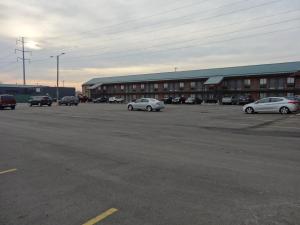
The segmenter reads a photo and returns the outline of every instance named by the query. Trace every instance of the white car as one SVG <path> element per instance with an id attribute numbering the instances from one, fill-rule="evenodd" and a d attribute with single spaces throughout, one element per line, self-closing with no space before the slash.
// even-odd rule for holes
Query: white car
<path id="1" fill-rule="evenodd" d="M 159 111 L 165 107 L 164 103 L 158 100 L 151 98 L 140 98 L 142 99 L 137 99 L 136 101 L 128 103 L 127 106 L 127 107 L 129 111 L 138 110 L 145 110 L 149 112 L 154 111 L 152 110 Z"/>
<path id="2" fill-rule="evenodd" d="M 123 103 L 124 101 L 124 99 L 123 98 L 115 97 L 110 97 L 108 101 L 110 103 Z"/>
<path id="3" fill-rule="evenodd" d="M 298 111 L 300 108 L 300 103 L 298 99 L 294 97 L 267 97 L 269 98 L 264 98 L 252 103 L 243 106 L 243 111 L 248 114 L 252 113 L 261 112 L 275 112 L 283 114 L 287 114 L 289 113 Z"/>

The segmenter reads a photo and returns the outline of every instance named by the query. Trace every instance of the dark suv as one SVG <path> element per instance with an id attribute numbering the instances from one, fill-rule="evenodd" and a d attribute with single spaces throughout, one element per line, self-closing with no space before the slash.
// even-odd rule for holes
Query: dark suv
<path id="1" fill-rule="evenodd" d="M 59 102 L 59 105 L 64 105 L 69 106 L 73 105 L 77 106 L 79 103 L 79 99 L 77 97 L 73 96 L 67 96 L 63 97 Z"/>
<path id="2" fill-rule="evenodd" d="M 0 95 L 0 109 L 8 108 L 12 108 L 10 109 L 14 110 L 16 105 L 16 100 L 14 96 L 12 95 Z"/>
<path id="3" fill-rule="evenodd" d="M 50 107 L 52 104 L 52 99 L 48 96 L 32 96 L 29 100 L 29 104 L 30 106 L 39 105 L 37 106 L 42 106 L 46 105 Z"/>

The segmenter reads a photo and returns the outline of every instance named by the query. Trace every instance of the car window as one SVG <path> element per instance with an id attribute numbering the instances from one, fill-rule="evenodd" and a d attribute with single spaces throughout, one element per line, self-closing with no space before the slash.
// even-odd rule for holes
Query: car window
<path id="1" fill-rule="evenodd" d="M 141 99 L 138 99 L 134 102 L 139 103 L 141 102 Z"/>
<path id="2" fill-rule="evenodd" d="M 284 100 L 281 98 L 271 98 L 271 102 L 279 102 Z"/>
<path id="3" fill-rule="evenodd" d="M 41 100 L 43 98 L 40 96 L 35 96 L 31 98 L 34 100 Z"/>
<path id="4" fill-rule="evenodd" d="M 263 99 L 262 99 L 258 101 L 257 100 L 257 104 L 266 103 L 270 102 L 270 99 L 269 98 L 265 98 Z"/>
<path id="5" fill-rule="evenodd" d="M 147 99 L 142 99 L 141 102 L 149 102 L 149 100 Z"/>

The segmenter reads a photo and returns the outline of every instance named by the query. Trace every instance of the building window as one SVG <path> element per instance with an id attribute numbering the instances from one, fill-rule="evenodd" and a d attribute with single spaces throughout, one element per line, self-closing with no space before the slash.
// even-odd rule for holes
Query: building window
<path id="1" fill-rule="evenodd" d="M 168 87 L 168 83 L 164 83 L 163 85 L 164 89 L 167 89 Z"/>
<path id="2" fill-rule="evenodd" d="M 277 84 L 276 86 L 277 81 L 276 83 L 277 80 L 275 78 L 271 78 L 269 82 L 269 89 L 276 89 L 276 88 Z"/>
<path id="3" fill-rule="evenodd" d="M 155 94 L 155 99 L 158 99 L 159 98 L 158 94 Z"/>
<path id="4" fill-rule="evenodd" d="M 196 82 L 190 82 L 190 85 L 191 89 L 194 89 L 196 85 Z"/>
<path id="5" fill-rule="evenodd" d="M 267 83 L 267 79 L 266 78 L 262 78 L 261 80 L 260 78 L 260 87 L 262 88 L 266 88 Z"/>
<path id="6" fill-rule="evenodd" d="M 279 78 L 278 81 L 278 89 L 284 89 L 284 78 Z"/>
<path id="7" fill-rule="evenodd" d="M 144 84 L 141 84 L 141 88 L 142 90 L 146 87 L 145 86 Z"/>
<path id="8" fill-rule="evenodd" d="M 244 88 L 250 88 L 251 84 L 251 80 L 249 79 L 245 79 L 244 82 Z"/>
<path id="9" fill-rule="evenodd" d="M 137 89 L 136 88 L 136 84 L 133 84 L 132 87 L 133 90 Z"/>
<path id="10" fill-rule="evenodd" d="M 117 89 L 117 85 L 114 85 L 114 89 Z"/>
<path id="11" fill-rule="evenodd" d="M 179 85 L 180 88 L 184 88 L 184 82 L 180 82 Z"/>
<path id="12" fill-rule="evenodd" d="M 103 86 L 103 90 L 106 90 L 106 86 Z"/>
<path id="13" fill-rule="evenodd" d="M 294 86 L 295 80 L 295 78 L 293 77 L 288 77 L 287 80 L 287 84 L 289 87 Z"/>
<path id="14" fill-rule="evenodd" d="M 266 98 L 267 96 L 267 94 L 263 92 L 260 92 L 259 95 L 260 98 Z"/>
<path id="15" fill-rule="evenodd" d="M 242 80 L 237 80 L 236 83 L 236 88 L 237 90 L 241 90 L 242 88 Z"/>
<path id="16" fill-rule="evenodd" d="M 124 85 L 121 85 L 120 88 L 122 90 L 124 90 Z"/>
<path id="17" fill-rule="evenodd" d="M 158 90 L 156 89 L 158 89 L 158 84 L 156 82 L 154 85 L 154 89 Z"/>

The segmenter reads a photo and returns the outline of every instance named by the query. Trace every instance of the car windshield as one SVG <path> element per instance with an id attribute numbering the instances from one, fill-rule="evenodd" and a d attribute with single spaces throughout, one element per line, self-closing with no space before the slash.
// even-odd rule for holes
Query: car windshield
<path id="1" fill-rule="evenodd" d="M 5 101 L 10 100 L 14 100 L 14 96 L 6 95 L 2 96 L 1 97 L 2 100 L 7 100 Z"/>

